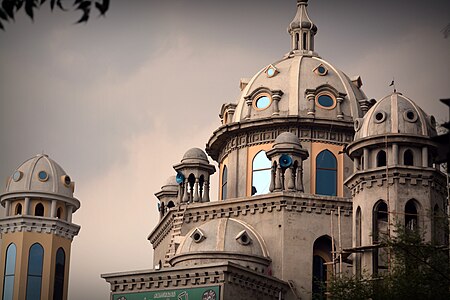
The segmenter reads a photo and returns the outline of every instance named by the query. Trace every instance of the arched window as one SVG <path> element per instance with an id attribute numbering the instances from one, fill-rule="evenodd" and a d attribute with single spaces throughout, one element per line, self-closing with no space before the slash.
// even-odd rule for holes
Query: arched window
<path id="1" fill-rule="evenodd" d="M 222 173 L 222 187 L 221 193 L 222 191 L 221 198 L 223 200 L 227 199 L 227 167 L 228 166 L 224 165 Z"/>
<path id="2" fill-rule="evenodd" d="M 316 158 L 316 194 L 322 195 L 337 196 L 337 161 L 334 155 L 328 150 L 324 150 L 318 154 Z"/>
<path id="3" fill-rule="evenodd" d="M 38 203 L 35 207 L 35 216 L 44 216 L 44 207 L 42 203 Z"/>
<path id="4" fill-rule="evenodd" d="M 411 166 L 415 165 L 414 164 L 414 157 L 413 152 L 409 149 L 404 152 L 404 165 Z"/>
<path id="5" fill-rule="evenodd" d="M 173 201 L 169 201 L 167 205 L 168 210 L 169 209 L 175 207 L 175 205 Z"/>
<path id="6" fill-rule="evenodd" d="M 418 228 L 418 211 L 416 205 L 413 200 L 409 200 L 406 204 L 405 207 L 405 227 L 410 230 L 417 230 Z"/>
<path id="7" fill-rule="evenodd" d="M 15 215 L 22 215 L 22 205 L 19 203 L 18 203 L 15 208 Z"/>
<path id="8" fill-rule="evenodd" d="M 13 300 L 14 282 L 15 273 L 16 257 L 16 247 L 14 243 L 11 243 L 8 247 L 6 251 L 5 268 L 4 274 L 3 291 L 3 300 Z"/>
<path id="9" fill-rule="evenodd" d="M 64 288 L 64 284 L 65 262 L 65 253 L 63 249 L 59 248 L 57 251 L 56 256 L 56 260 L 55 271 L 53 300 L 62 300 L 63 298 Z"/>
<path id="10" fill-rule="evenodd" d="M 383 150 L 381 150 L 377 153 L 376 162 L 377 167 L 381 167 L 386 166 L 386 152 Z"/>
<path id="11" fill-rule="evenodd" d="M 59 219 L 61 219 L 62 214 L 62 210 L 60 206 L 57 210 L 56 217 Z"/>
<path id="12" fill-rule="evenodd" d="M 361 225 L 362 225 L 361 218 L 361 209 L 362 208 L 358 207 L 356 212 L 355 225 L 356 245 L 356 247 L 360 247 L 362 245 L 361 238 L 362 240 L 362 236 Z M 361 255 L 360 253 L 356 253 L 355 268 L 356 266 L 356 275 L 359 279 L 360 278 L 362 273 L 361 266 Z"/>
<path id="13" fill-rule="evenodd" d="M 386 203 L 382 199 L 375 204 L 373 211 L 373 235 L 372 233 L 373 244 L 378 244 L 382 242 L 384 238 L 388 233 L 388 207 Z M 374 248 L 372 253 L 373 255 L 373 274 L 377 274 L 384 273 L 387 269 L 387 251 L 383 248 Z"/>
<path id="14" fill-rule="evenodd" d="M 27 285 L 26 292 L 26 300 L 41 300 L 41 295 L 42 275 L 43 267 L 44 249 L 39 243 L 35 243 L 30 247 L 28 261 Z"/>
<path id="15" fill-rule="evenodd" d="M 332 258 L 331 255 L 332 249 L 332 245 L 330 237 L 326 236 L 322 236 L 317 239 L 314 243 L 313 248 L 313 277 L 312 281 L 313 299 L 326 299 L 326 290 L 325 286 L 328 278 L 327 262 L 331 262 Z"/>
<path id="16" fill-rule="evenodd" d="M 271 177 L 271 161 L 267 157 L 265 151 L 260 151 L 254 158 L 252 164 L 252 195 L 257 195 L 269 193 L 269 189 Z M 253 186 L 257 190 L 253 194 Z"/>

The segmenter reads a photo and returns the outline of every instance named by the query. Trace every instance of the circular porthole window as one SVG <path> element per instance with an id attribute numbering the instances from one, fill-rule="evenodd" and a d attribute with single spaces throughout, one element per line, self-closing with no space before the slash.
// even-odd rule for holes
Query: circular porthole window
<path id="1" fill-rule="evenodd" d="M 333 109 L 336 105 L 336 101 L 334 97 L 331 94 L 327 93 L 321 93 L 316 96 L 316 103 L 319 107 L 327 109 Z"/>
<path id="2" fill-rule="evenodd" d="M 43 182 L 47 181 L 49 177 L 46 171 L 40 171 L 38 174 L 38 179 Z"/>
<path id="3" fill-rule="evenodd" d="M 263 95 L 258 96 L 254 102 L 254 107 L 258 110 L 263 110 L 269 107 L 272 101 L 271 97 L 267 94 L 263 94 Z"/>
<path id="4" fill-rule="evenodd" d="M 360 120 L 359 118 L 355 120 L 354 123 L 354 127 L 355 131 L 359 131 L 362 125 L 361 118 Z"/>
<path id="5" fill-rule="evenodd" d="M 71 182 L 71 178 L 67 175 L 63 175 L 61 178 L 63 183 L 64 183 L 65 186 L 70 187 Z"/>
<path id="6" fill-rule="evenodd" d="M 273 77 L 275 74 L 275 69 L 274 68 L 270 68 L 267 70 L 267 74 L 269 77 Z"/>
<path id="7" fill-rule="evenodd" d="M 374 122 L 376 123 L 380 123 L 384 122 L 384 121 L 386 118 L 386 113 L 383 111 L 379 111 L 375 113 L 374 118 Z"/>
<path id="8" fill-rule="evenodd" d="M 405 120 L 412 123 L 416 122 L 418 118 L 417 113 L 410 109 L 403 113 L 403 116 Z"/>
<path id="9" fill-rule="evenodd" d="M 12 177 L 13 181 L 17 182 L 18 181 L 22 178 L 22 174 L 23 175 L 21 171 L 15 171 Z"/>

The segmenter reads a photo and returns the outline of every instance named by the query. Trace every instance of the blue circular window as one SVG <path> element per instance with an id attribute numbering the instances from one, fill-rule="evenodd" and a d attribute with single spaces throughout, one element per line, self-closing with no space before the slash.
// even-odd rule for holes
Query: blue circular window
<path id="1" fill-rule="evenodd" d="M 22 177 L 22 172 L 18 171 L 16 171 L 13 175 L 13 177 L 12 177 L 15 182 L 19 181 Z"/>
<path id="2" fill-rule="evenodd" d="M 269 96 L 263 95 L 265 96 L 261 96 L 258 98 L 257 99 L 255 103 L 256 108 L 261 109 L 265 109 L 271 104 L 271 100 Z"/>
<path id="3" fill-rule="evenodd" d="M 325 108 L 333 108 L 335 104 L 335 100 L 330 96 L 326 94 L 322 94 L 324 95 L 320 95 L 317 99 L 317 101 L 319 105 Z"/>
<path id="4" fill-rule="evenodd" d="M 38 173 L 38 177 L 40 181 L 46 181 L 48 179 L 48 175 L 45 171 L 41 171 Z"/>
<path id="5" fill-rule="evenodd" d="M 267 74 L 269 77 L 273 77 L 275 74 L 275 69 L 274 68 L 270 68 L 267 70 Z"/>

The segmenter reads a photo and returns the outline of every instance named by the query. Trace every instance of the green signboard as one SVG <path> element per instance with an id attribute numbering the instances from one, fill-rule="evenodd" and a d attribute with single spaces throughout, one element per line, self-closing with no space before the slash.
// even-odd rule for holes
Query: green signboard
<path id="1" fill-rule="evenodd" d="M 209 286 L 211 287 L 194 288 L 190 288 L 174 290 L 165 290 L 149 292 L 130 293 L 124 294 L 117 294 L 113 295 L 113 300 L 178 300 L 219 300 L 220 286 Z"/>

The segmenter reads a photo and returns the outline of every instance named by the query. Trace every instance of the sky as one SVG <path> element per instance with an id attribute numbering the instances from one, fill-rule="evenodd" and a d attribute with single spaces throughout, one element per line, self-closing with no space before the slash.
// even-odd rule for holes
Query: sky
<path id="1" fill-rule="evenodd" d="M 49 12 L 47 5 L 38 11 L 34 22 L 19 12 L 14 23 L 6 24 L 6 32 L 0 32 L 0 179 L 3 183 L 22 162 L 43 151 L 60 164 L 76 183 L 75 195 L 81 202 L 81 208 L 73 215 L 73 221 L 82 228 L 72 245 L 69 299 L 108 299 L 109 286 L 99 275 L 103 273 L 152 268 L 152 247 L 147 237 L 159 220 L 155 195 L 168 177 L 175 174 L 172 165 L 179 163 L 184 153 L 192 147 L 204 148 L 213 130 L 220 126 L 219 112 L 222 103 L 238 101 L 240 78 L 251 77 L 264 67 L 277 60 L 290 50 L 290 40 L 286 29 L 296 13 L 295 0 L 268 0 L 226 1 L 220 0 L 126 1 L 112 0 L 106 17 L 97 17 L 95 11 L 87 24 L 74 25 L 80 16 L 77 12 Z M 395 78 L 397 90 L 412 99 L 440 123 L 448 121 L 448 110 L 438 99 L 450 97 L 450 37 L 446 39 L 442 31 L 450 22 L 450 1 L 409 1 L 311 0 L 309 6 L 310 17 L 318 27 L 314 48 L 320 55 L 350 76 L 361 75 L 363 82 L 363 89 L 369 98 L 379 99 L 393 91 L 389 84 Z M 218 179 L 217 174 L 212 178 L 212 199 L 217 199 Z"/>

